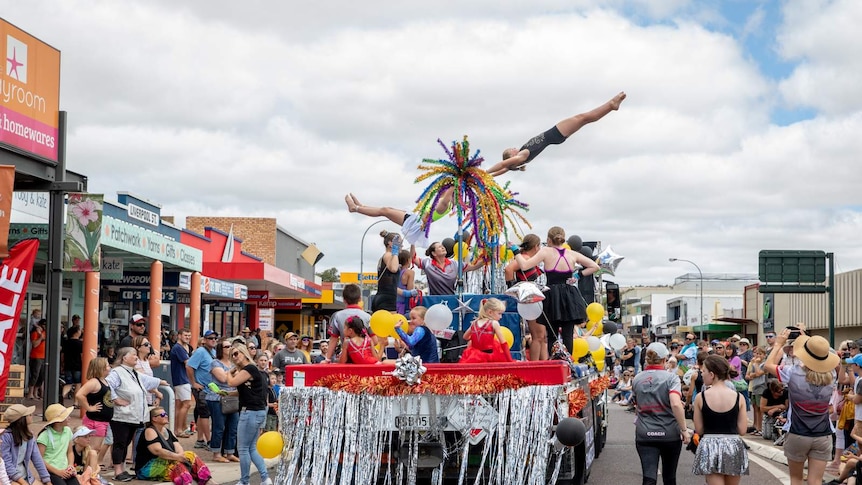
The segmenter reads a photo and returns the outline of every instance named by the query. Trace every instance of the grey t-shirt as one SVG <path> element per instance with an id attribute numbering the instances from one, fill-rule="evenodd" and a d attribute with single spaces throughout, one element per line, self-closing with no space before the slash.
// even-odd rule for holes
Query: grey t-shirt
<path id="1" fill-rule="evenodd" d="M 305 364 L 309 363 L 304 352 L 303 352 L 297 348 L 290 352 L 287 348 L 285 348 L 275 354 L 273 358 L 272 367 L 276 372 L 283 372 L 286 365 Z"/>
<path id="2" fill-rule="evenodd" d="M 678 376 L 663 369 L 655 369 L 650 366 L 635 376 L 633 384 L 633 391 L 636 402 L 638 416 L 636 424 L 636 441 L 676 441 L 681 440 L 679 426 L 673 412 L 670 402 L 670 393 L 681 395 L 681 384 Z"/>
<path id="3" fill-rule="evenodd" d="M 359 308 L 352 307 L 348 307 L 337 312 L 332 315 L 327 331 L 330 337 L 339 337 L 343 336 L 346 321 L 353 316 L 358 316 L 362 319 L 369 334 L 372 334 L 370 327 L 370 314 Z"/>

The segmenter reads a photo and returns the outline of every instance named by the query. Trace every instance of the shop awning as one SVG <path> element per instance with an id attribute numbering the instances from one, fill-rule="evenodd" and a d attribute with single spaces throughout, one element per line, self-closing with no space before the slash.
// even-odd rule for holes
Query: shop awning
<path id="1" fill-rule="evenodd" d="M 249 291 L 268 291 L 271 298 L 320 298 L 322 293 L 320 285 L 264 262 L 232 262 L 228 263 L 216 262 L 204 262 L 202 273 L 210 277 L 245 285 Z"/>

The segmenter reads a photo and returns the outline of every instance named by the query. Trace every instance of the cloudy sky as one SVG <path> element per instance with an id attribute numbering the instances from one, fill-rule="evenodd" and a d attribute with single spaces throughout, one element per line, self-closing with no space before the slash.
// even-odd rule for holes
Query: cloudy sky
<path id="1" fill-rule="evenodd" d="M 705 273 L 756 273 L 759 249 L 817 249 L 835 252 L 838 272 L 862 268 L 862 166 L 862 101 L 858 87 L 862 74 L 862 2 L 855 0 L 774 1 L 770 0 L 579 0 L 390 2 L 386 1 L 270 2 L 258 1 L 0 0 L 2 17 L 62 51 L 61 108 L 69 112 L 68 168 L 89 176 L 91 192 L 130 191 L 162 205 L 164 215 L 236 215 L 276 217 L 281 225 L 326 253 L 317 269 L 359 270 L 361 235 L 373 220 L 347 211 L 342 197 L 350 190 L 364 203 L 410 209 L 424 186 L 413 183 L 421 159 L 444 157 L 436 138 L 449 142 L 466 134 L 492 165 L 505 147 L 518 146 L 562 119 L 599 105 L 621 90 L 629 95 L 619 111 L 581 130 L 562 145 L 550 147 L 524 171 L 502 176 L 530 207 L 527 217 L 542 238 L 553 224 L 624 255 L 615 280 L 622 284 L 666 284 L 694 267 L 667 261 L 671 257 L 694 260 Z M 372 267 L 382 248 L 377 231 L 395 226 L 386 222 L 370 230 L 365 242 L 365 269 Z M 434 224 L 431 239 L 450 237 L 456 229 L 452 218 Z"/>

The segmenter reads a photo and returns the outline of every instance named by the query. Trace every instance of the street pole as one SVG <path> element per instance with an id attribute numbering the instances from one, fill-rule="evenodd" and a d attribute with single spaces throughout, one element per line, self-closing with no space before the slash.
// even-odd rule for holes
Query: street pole
<path id="1" fill-rule="evenodd" d="M 365 297 L 364 292 L 364 277 L 363 279 L 364 271 L 364 241 L 367 234 L 370 229 L 377 224 L 389 221 L 388 219 L 382 219 L 374 222 L 369 225 L 364 232 L 361 239 L 360 258 L 360 272 L 358 277 L 363 301 Z"/>
<path id="2" fill-rule="evenodd" d="M 675 258 L 669 258 L 669 262 L 675 262 L 679 261 L 686 262 L 691 264 L 698 270 L 700 281 L 700 316 L 699 320 L 700 322 L 700 326 L 699 339 L 703 341 L 703 329 L 704 325 L 703 318 L 703 285 L 704 283 L 703 274 L 701 270 L 697 264 L 690 260 Z"/>

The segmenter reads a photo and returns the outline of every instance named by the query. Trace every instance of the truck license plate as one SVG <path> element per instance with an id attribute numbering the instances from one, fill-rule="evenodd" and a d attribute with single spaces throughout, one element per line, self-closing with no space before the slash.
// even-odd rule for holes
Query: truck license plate
<path id="1" fill-rule="evenodd" d="M 395 417 L 395 427 L 399 429 L 431 429 L 433 425 L 442 427 L 445 426 L 447 419 L 443 416 L 436 416 L 436 423 L 434 417 L 430 415 L 400 415 Z"/>

